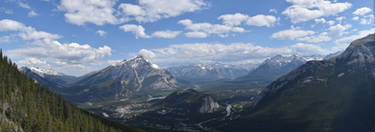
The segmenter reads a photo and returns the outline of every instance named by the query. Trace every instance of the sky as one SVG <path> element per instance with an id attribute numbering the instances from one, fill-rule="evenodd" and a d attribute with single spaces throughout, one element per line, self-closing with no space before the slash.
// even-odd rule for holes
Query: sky
<path id="1" fill-rule="evenodd" d="M 246 0 L 111 0 L 0 0 L 0 46 L 5 54 L 20 66 L 33 66 L 53 69 L 59 72 L 71 75 L 82 75 L 105 67 L 109 65 L 138 55 L 142 55 L 161 67 L 166 67 L 182 65 L 207 63 L 242 64 L 253 64 L 260 63 L 265 59 L 277 55 L 300 55 L 304 56 L 319 55 L 325 55 L 343 50 L 354 40 L 375 32 L 374 15 L 374 0 L 264 0 L 260 1 Z"/>

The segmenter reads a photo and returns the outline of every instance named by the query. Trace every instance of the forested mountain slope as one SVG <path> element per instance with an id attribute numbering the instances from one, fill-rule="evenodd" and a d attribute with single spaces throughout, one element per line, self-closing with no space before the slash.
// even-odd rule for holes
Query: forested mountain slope
<path id="1" fill-rule="evenodd" d="M 68 103 L 48 90 L 47 88 L 42 87 L 33 80 L 28 78 L 18 70 L 16 65 L 9 60 L 6 56 L 3 56 L 0 50 L 0 131 L 3 132 L 13 131 L 20 132 L 74 132 L 110 132 L 133 131 L 137 131 L 137 130 L 116 124 L 97 117 L 91 114 L 81 110 Z"/>

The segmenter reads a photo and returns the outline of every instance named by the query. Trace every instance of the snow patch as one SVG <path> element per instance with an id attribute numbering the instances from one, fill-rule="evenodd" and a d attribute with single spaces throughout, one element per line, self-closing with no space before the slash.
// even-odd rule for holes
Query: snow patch
<path id="1" fill-rule="evenodd" d="M 108 118 L 110 116 L 108 114 L 103 112 L 102 114 L 103 116 Z"/>
<path id="2" fill-rule="evenodd" d="M 160 69 L 160 67 L 159 66 L 155 64 L 151 64 L 151 67 L 155 69 Z"/>
<path id="3" fill-rule="evenodd" d="M 345 75 L 345 73 L 341 73 L 336 76 L 339 78 L 340 78 Z"/>

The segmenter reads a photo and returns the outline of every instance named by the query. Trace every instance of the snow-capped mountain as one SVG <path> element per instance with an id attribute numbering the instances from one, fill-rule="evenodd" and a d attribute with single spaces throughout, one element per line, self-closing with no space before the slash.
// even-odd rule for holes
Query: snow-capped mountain
<path id="1" fill-rule="evenodd" d="M 288 56 L 277 55 L 264 61 L 264 62 L 255 69 L 251 71 L 245 76 L 239 78 L 235 80 L 240 81 L 245 81 L 253 83 L 268 83 L 289 72 L 295 69 L 308 61 L 316 59 L 320 59 L 320 56 L 319 58 L 313 57 L 304 57 L 296 55 L 292 55 Z"/>
<path id="2" fill-rule="evenodd" d="M 79 97 L 84 98 L 91 100 L 118 99 L 144 95 L 153 94 L 162 91 L 169 91 L 178 89 L 178 84 L 176 80 L 170 73 L 154 64 L 153 64 L 142 56 L 137 56 L 137 57 L 114 64 L 107 67 L 103 69 L 85 76 L 81 77 L 79 81 L 67 92 L 79 92 Z"/>
<path id="3" fill-rule="evenodd" d="M 197 65 L 192 65 L 173 67 L 167 69 L 172 73 L 172 75 L 181 80 L 183 80 L 191 82 L 200 82 L 213 81 L 223 79 L 233 79 L 247 74 L 249 72 L 246 69 L 237 67 L 233 65 L 223 64 L 195 64 Z"/>
<path id="4" fill-rule="evenodd" d="M 33 79 L 39 83 L 43 85 L 48 86 L 51 90 L 56 92 L 63 88 L 69 87 L 76 79 L 76 77 L 63 74 L 64 73 L 59 73 L 49 68 L 33 67 L 22 67 L 18 69 L 29 77 Z"/>

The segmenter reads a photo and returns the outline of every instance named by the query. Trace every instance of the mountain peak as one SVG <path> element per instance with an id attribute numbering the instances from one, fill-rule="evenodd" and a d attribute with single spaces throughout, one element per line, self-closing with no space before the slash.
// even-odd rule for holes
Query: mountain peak
<path id="1" fill-rule="evenodd" d="M 344 52 L 345 53 L 341 54 L 338 58 L 344 58 L 349 60 L 347 64 L 355 64 L 374 63 L 375 61 L 375 34 L 371 34 L 363 38 L 353 41 L 350 45 Z"/>
<path id="2" fill-rule="evenodd" d="M 43 77 L 45 75 L 55 75 L 55 76 L 59 75 L 63 75 L 62 73 L 58 73 L 58 72 L 53 70 L 49 68 L 33 67 L 31 66 L 29 67 L 24 66 L 19 69 L 22 71 L 29 70 L 37 74 L 38 74 L 38 75 Z"/>

